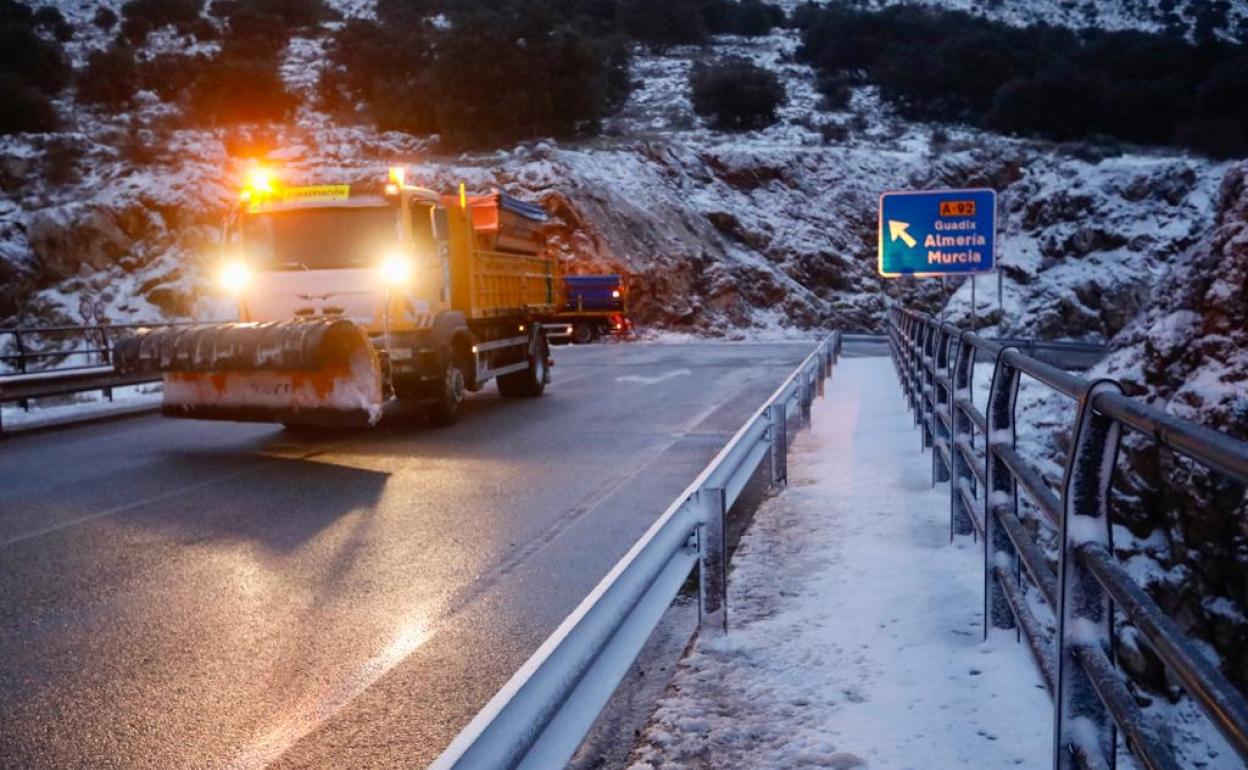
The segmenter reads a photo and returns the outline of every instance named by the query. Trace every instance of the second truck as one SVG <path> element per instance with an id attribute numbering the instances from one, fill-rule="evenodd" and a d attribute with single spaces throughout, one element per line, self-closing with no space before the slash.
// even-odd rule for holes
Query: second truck
<path id="1" fill-rule="evenodd" d="M 279 422 L 290 425 L 360 425 L 376 423 L 389 400 L 411 401 L 426 408 L 432 422 L 443 424 L 455 421 L 466 392 L 478 391 L 492 378 L 504 397 L 538 397 L 545 391 L 552 362 L 540 319 L 558 309 L 556 261 L 540 254 L 540 228 L 547 216 L 541 208 L 498 192 L 486 196 L 444 195 L 408 183 L 403 168 L 394 168 L 387 181 L 369 185 L 282 186 L 263 170 L 254 173 L 224 229 L 223 241 L 230 256 L 221 266 L 219 281 L 238 298 L 240 322 L 145 331 L 118 344 L 113 361 L 120 371 L 161 372 L 164 382 L 162 412 L 169 416 L 206 419 Z"/>

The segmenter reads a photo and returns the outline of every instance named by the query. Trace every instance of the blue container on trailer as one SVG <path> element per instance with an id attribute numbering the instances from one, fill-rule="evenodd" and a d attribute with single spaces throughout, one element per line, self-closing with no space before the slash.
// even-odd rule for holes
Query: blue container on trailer
<path id="1" fill-rule="evenodd" d="M 567 295 L 564 311 L 576 312 L 622 312 L 624 308 L 623 283 L 620 275 L 564 276 Z"/>

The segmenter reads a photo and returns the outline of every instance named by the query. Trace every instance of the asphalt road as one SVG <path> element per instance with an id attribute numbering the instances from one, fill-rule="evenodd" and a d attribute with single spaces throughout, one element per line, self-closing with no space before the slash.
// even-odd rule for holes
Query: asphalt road
<path id="1" fill-rule="evenodd" d="M 470 399 L 460 424 L 435 430 L 399 413 L 372 431 L 322 436 L 294 434 L 273 426 L 171 421 L 152 416 L 4 440 L 0 445 L 0 768 L 420 767 L 429 762 L 547 636 L 812 347 L 788 344 L 629 344 L 555 348 L 554 384 L 541 400 L 502 401 L 491 386 Z"/>

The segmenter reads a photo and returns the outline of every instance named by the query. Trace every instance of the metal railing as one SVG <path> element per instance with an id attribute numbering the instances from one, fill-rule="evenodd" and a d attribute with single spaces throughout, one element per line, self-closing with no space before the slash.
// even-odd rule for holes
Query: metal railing
<path id="1" fill-rule="evenodd" d="M 950 481 L 951 533 L 984 538 L 985 638 L 991 629 L 1016 629 L 1025 640 L 1054 702 L 1054 768 L 1113 768 L 1120 729 L 1132 754 L 1149 770 L 1179 768 L 1172 748 L 1142 712 L 1114 661 L 1113 615 L 1120 610 L 1242 760 L 1248 761 L 1248 702 L 1131 577 L 1113 554 L 1109 508 L 1111 487 L 1122 428 L 1133 430 L 1237 483 L 1248 484 L 1248 444 L 1172 416 L 1125 396 L 1116 380 L 1086 380 L 979 335 L 909 310 L 891 309 L 889 331 L 894 361 L 925 446 L 933 449 L 933 481 Z M 1015 406 L 1022 374 L 1076 402 L 1071 446 L 1059 495 L 1017 452 Z M 1019 516 L 1019 488 L 1038 508 L 1037 524 L 1056 534 L 1060 553 L 1056 573 Z M 971 396 L 973 368 L 978 354 L 995 363 L 984 413 L 976 407 Z M 1057 633 L 1050 633 L 1031 608 L 1030 596 L 1036 596 L 1055 613 Z"/>
<path id="2" fill-rule="evenodd" d="M 112 352 L 118 340 L 142 328 L 191 326 L 194 322 L 156 322 L 152 323 L 98 324 L 0 328 L 0 343 L 8 339 L 10 345 L 0 345 L 0 403 L 16 402 L 28 410 L 29 400 L 98 390 L 111 401 L 113 388 L 159 381 L 160 374 L 119 374 L 112 367 Z M 0 421 L 0 435 L 4 425 Z"/>
<path id="3" fill-rule="evenodd" d="M 790 418 L 809 426 L 813 398 L 823 393 L 824 383 L 840 353 L 840 334 L 834 333 L 825 339 L 763 404 L 708 465 L 430 766 L 432 770 L 512 770 L 547 770 L 567 764 L 695 565 L 699 570 L 700 634 L 718 634 L 727 632 L 727 542 L 724 519 L 746 485 L 770 456 L 769 481 L 777 485 L 787 481 L 787 452 Z"/>

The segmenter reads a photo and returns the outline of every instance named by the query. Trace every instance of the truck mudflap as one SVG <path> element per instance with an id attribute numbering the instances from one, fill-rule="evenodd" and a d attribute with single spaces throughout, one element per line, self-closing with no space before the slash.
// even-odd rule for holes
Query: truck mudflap
<path id="1" fill-rule="evenodd" d="M 379 358 L 363 329 L 346 319 L 313 319 L 268 323 L 228 323 L 159 330 L 145 330 L 116 344 L 113 363 L 118 372 L 162 373 L 164 382 L 162 413 L 168 416 L 199 419 L 335 426 L 356 426 L 377 423 L 381 414 L 383 382 Z"/>

